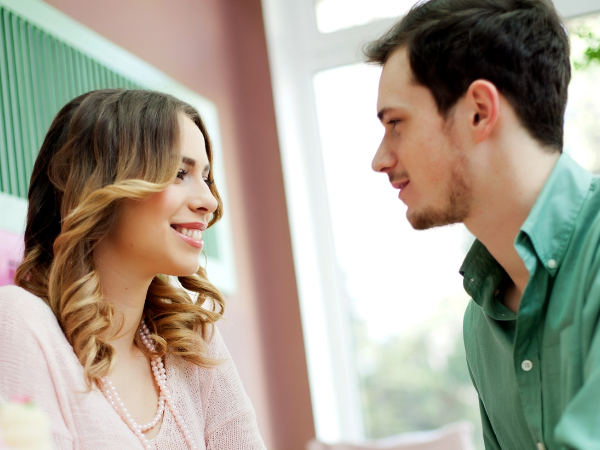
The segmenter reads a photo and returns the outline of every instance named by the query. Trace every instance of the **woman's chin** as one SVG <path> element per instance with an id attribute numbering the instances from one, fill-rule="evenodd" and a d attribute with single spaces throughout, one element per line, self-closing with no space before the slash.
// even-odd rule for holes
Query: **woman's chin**
<path id="1" fill-rule="evenodd" d="M 171 268 L 170 270 L 162 272 L 167 275 L 179 277 L 191 276 L 197 273 L 200 267 L 199 261 L 192 264 L 180 265 Z"/>

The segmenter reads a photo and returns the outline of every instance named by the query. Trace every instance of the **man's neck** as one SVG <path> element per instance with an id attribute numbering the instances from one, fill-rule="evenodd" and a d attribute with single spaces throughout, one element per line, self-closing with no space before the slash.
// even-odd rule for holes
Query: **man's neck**
<path id="1" fill-rule="evenodd" d="M 521 142 L 505 142 L 505 151 L 496 151 L 482 166 L 476 178 L 474 187 L 475 197 L 471 215 L 465 222 L 466 227 L 479 239 L 507 273 L 514 285 L 508 290 L 511 294 L 504 304 L 516 313 L 530 275 L 523 261 L 514 247 L 514 242 L 521 227 L 527 218 L 558 159 L 559 153 L 548 153 L 532 140 Z"/>

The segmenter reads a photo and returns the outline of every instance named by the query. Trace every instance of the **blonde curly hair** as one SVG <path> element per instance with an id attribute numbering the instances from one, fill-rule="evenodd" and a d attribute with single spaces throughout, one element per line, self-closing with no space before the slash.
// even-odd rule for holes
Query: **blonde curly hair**
<path id="1" fill-rule="evenodd" d="M 196 124 L 204 136 L 208 160 L 212 167 L 212 148 L 208 134 L 197 110 L 188 104 L 166 94 L 144 90 L 120 90 L 108 89 L 89 92 L 74 99 L 61 109 L 52 123 L 43 143 L 33 169 L 28 195 L 29 203 L 25 236 L 24 260 L 16 271 L 15 283 L 43 300 L 51 307 L 67 339 L 84 368 L 84 377 L 89 387 L 111 372 L 116 362 L 115 351 L 108 341 L 120 331 L 122 318 L 113 305 L 103 298 L 100 279 L 93 262 L 93 250 L 97 243 L 106 236 L 115 222 L 119 203 L 125 199 L 143 200 L 165 188 L 175 179 L 181 158 L 177 151 L 180 136 L 179 116 L 183 114 Z M 166 275 L 156 275 L 148 289 L 143 316 L 156 342 L 156 355 L 175 354 L 199 366 L 207 367 L 218 363 L 207 356 L 207 349 L 212 333 L 212 325 L 221 318 L 225 306 L 222 294 L 208 281 L 205 270 L 201 266 L 197 273 L 178 278 L 181 288 Z M 222 203 L 216 187 L 213 182 L 209 188 L 219 204 L 208 226 L 212 225 L 222 217 Z M 151 355 L 144 345 L 137 345 L 145 354 Z M 212 168 L 207 179 L 213 180 Z"/>

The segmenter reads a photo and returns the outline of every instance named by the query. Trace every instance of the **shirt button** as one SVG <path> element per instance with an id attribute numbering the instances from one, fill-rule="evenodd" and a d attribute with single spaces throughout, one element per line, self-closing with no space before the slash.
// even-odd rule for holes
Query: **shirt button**
<path id="1" fill-rule="evenodd" d="M 545 445 L 544 447 L 543 443 L 539 442 L 537 445 L 537 449 L 540 450 L 545 450 Z"/>
<path id="2" fill-rule="evenodd" d="M 521 365 L 521 367 L 524 371 L 528 372 L 529 371 L 533 368 L 533 365 L 531 361 L 529 360 L 524 360 Z"/>
<path id="3" fill-rule="evenodd" d="M 547 263 L 547 267 L 550 269 L 552 269 L 556 268 L 557 263 L 556 262 L 554 259 L 550 259 Z"/>

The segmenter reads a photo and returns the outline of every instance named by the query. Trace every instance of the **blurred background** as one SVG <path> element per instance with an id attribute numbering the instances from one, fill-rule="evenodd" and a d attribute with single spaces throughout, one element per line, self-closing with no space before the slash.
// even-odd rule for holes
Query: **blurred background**
<path id="1" fill-rule="evenodd" d="M 258 415 L 259 425 L 269 450 L 301 450 L 312 437 L 327 441 L 379 438 L 407 431 L 426 430 L 465 419 L 475 424 L 476 445 L 480 450 L 478 402 L 467 372 L 462 341 L 462 316 L 468 301 L 458 270 L 473 238 L 461 225 L 422 232 L 412 230 L 405 219 L 405 209 L 385 177 L 372 172 L 369 165 L 383 133 L 375 107 L 380 69 L 361 64 L 361 44 L 379 36 L 412 6 L 413 0 L 251 0 L 0 0 L 0 284 L 9 284 L 21 254 L 28 181 L 38 149 L 53 116 L 64 103 L 82 92 L 103 87 L 147 87 L 171 92 L 201 109 L 216 147 L 217 183 L 225 198 L 225 218 L 207 235 L 205 262 L 209 275 L 227 296 L 226 322 L 220 326 Z M 565 150 L 590 171 L 600 172 L 600 8 L 597 0 L 555 0 L 555 4 L 567 24 L 572 44 L 573 73 L 565 122 Z"/>

